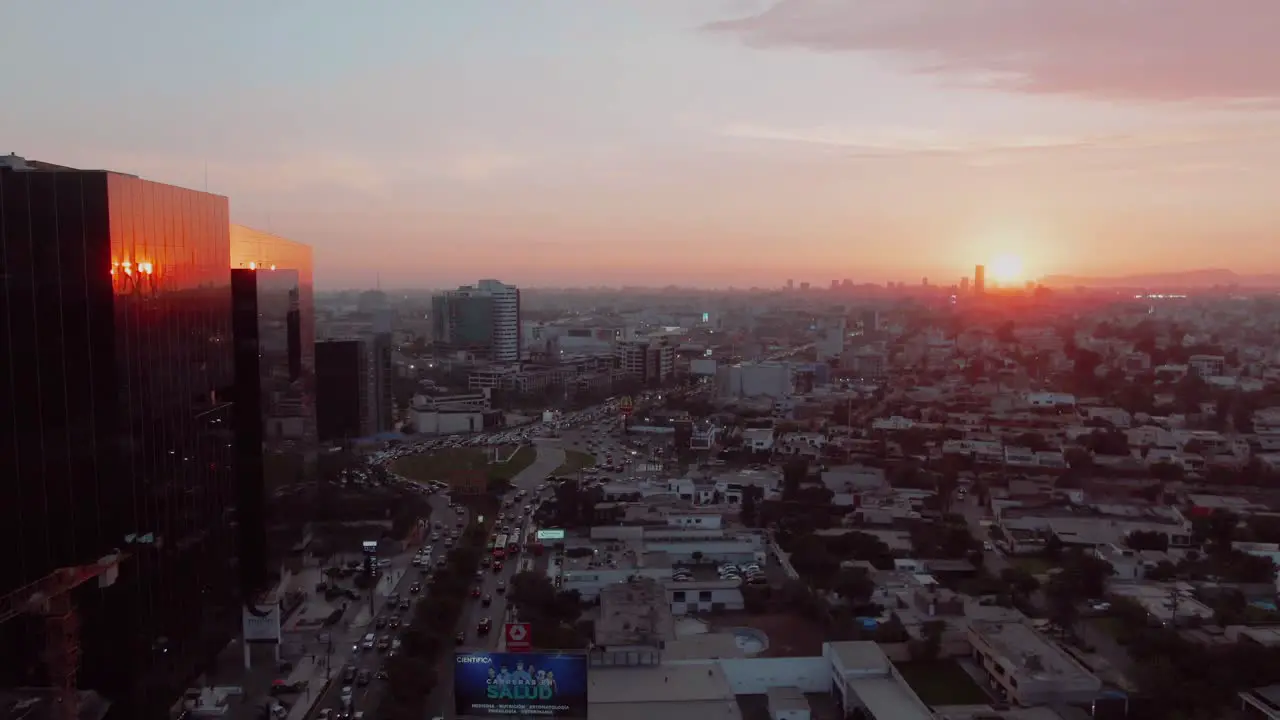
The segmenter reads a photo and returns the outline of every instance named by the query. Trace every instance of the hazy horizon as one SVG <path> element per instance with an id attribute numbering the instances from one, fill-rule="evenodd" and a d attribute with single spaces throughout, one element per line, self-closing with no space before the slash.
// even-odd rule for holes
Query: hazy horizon
<path id="1" fill-rule="evenodd" d="M 1051 275 L 1109 276 L 1219 268 L 1246 274 L 1280 272 L 1280 205 L 1271 198 L 1280 180 L 1280 48 L 1266 33 L 1280 25 L 1280 4 L 1270 0 L 1039 0 L 861 0 L 612 0 L 608 3 L 392 0 L 364 6 L 317 0 L 265 4 L 236 0 L 207 5 L 145 0 L 103 5 L 47 0 L 13 7 L 0 27 L 0 74 L 7 91 L 0 152 L 79 167 L 110 169 L 198 189 L 206 189 L 230 197 L 233 221 L 313 245 L 320 287 L 447 287 L 489 276 L 522 286 L 779 286 L 787 277 L 822 287 L 831 280 L 952 284 L 978 264 L 1015 257 L 1025 279 Z"/>

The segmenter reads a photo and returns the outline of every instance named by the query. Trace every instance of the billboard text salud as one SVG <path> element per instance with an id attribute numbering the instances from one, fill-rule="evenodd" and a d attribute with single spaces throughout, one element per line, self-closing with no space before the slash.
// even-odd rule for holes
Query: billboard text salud
<path id="1" fill-rule="evenodd" d="M 585 654 L 460 652 L 455 656 L 454 689 L 457 715 L 467 717 L 530 717 L 587 718 L 587 660 Z"/>

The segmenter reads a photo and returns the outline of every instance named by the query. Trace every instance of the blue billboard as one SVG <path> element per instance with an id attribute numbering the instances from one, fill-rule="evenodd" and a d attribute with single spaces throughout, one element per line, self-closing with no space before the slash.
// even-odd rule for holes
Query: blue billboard
<path id="1" fill-rule="evenodd" d="M 585 654 L 464 652 L 456 654 L 454 676 L 455 712 L 459 717 L 493 717 L 534 716 L 568 718 L 586 718 L 588 706 L 587 689 L 587 659 Z"/>

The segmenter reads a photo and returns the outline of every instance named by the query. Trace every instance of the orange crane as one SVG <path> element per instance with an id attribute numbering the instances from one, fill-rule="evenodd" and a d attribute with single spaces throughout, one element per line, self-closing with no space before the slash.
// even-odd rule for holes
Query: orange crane
<path id="1" fill-rule="evenodd" d="M 0 598 L 0 625 L 22 614 L 38 615 L 44 619 L 47 636 L 44 656 L 57 702 L 53 715 L 60 720 L 77 720 L 79 711 L 77 676 L 80 660 L 79 625 L 70 591 L 96 578 L 100 588 L 114 584 L 119 574 L 119 565 L 127 556 L 118 552 L 103 557 L 94 564 L 59 568 L 42 578 Z"/>

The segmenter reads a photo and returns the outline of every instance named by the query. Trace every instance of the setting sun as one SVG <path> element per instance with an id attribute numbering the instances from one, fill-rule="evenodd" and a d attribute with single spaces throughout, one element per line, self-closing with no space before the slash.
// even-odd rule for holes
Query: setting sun
<path id="1" fill-rule="evenodd" d="M 1012 255 L 999 255 L 992 259 L 990 266 L 990 274 L 992 279 L 1001 283 L 1007 283 L 1019 280 L 1023 272 L 1023 265 L 1021 259 Z"/>

